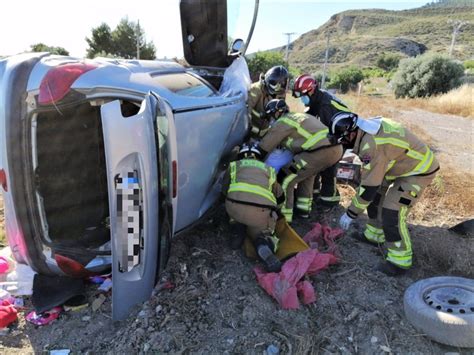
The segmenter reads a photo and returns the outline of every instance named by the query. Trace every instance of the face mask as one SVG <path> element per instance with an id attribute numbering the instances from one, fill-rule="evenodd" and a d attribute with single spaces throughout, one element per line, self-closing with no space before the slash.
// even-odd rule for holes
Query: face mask
<path id="1" fill-rule="evenodd" d="M 310 100 L 309 96 L 305 95 L 303 96 L 301 96 L 300 98 L 301 102 L 305 105 L 303 106 L 309 106 Z"/>

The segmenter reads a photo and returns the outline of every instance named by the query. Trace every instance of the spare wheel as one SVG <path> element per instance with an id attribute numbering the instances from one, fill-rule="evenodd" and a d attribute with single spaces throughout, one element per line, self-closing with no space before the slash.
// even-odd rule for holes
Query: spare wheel
<path id="1" fill-rule="evenodd" d="M 410 286 L 406 291 L 404 297 L 404 308 L 406 317 L 412 324 L 416 328 L 437 342 L 458 347 L 474 347 L 474 280 L 460 277 L 434 277 L 418 281 Z"/>

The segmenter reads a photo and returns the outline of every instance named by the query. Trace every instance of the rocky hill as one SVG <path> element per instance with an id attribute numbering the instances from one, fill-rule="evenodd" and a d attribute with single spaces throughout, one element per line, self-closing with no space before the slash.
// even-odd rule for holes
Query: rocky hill
<path id="1" fill-rule="evenodd" d="M 324 61 L 326 44 L 326 35 L 330 33 L 329 61 L 333 67 L 342 66 L 350 64 L 365 66 L 373 65 L 381 53 L 399 53 L 402 57 L 414 56 L 427 52 L 447 53 L 451 43 L 453 28 L 449 20 L 461 20 L 470 22 L 464 26 L 457 38 L 453 56 L 458 59 L 464 60 L 474 57 L 474 4 L 473 0 L 465 1 L 445 0 L 414 9 L 399 11 L 382 10 L 378 9 L 356 10 L 351 10 L 333 15 L 325 24 L 318 28 L 302 35 L 291 44 L 290 63 L 300 69 L 314 72 L 320 69 Z M 284 51 L 284 48 L 276 48 L 275 51 Z"/>

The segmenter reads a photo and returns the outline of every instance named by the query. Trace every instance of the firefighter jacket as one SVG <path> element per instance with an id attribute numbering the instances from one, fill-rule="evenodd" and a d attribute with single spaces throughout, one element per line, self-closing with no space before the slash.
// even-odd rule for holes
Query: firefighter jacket
<path id="1" fill-rule="evenodd" d="M 330 126 L 330 123 L 333 116 L 341 112 L 351 112 L 347 106 L 340 100 L 335 96 L 328 92 L 327 91 L 318 89 L 310 98 L 310 102 L 309 109 L 305 112 L 312 115 L 318 117 L 323 124 L 328 127 Z"/>
<path id="2" fill-rule="evenodd" d="M 361 184 L 348 210 L 348 214 L 355 218 L 359 213 L 363 212 L 374 198 L 379 187 L 385 179 L 389 182 L 399 178 L 411 176 L 426 176 L 435 173 L 439 168 L 439 164 L 430 148 L 400 124 L 382 117 L 381 125 L 376 134 L 370 134 L 359 129 L 357 135 L 353 152 L 359 156 L 363 162 L 361 174 Z"/>
<path id="3" fill-rule="evenodd" d="M 276 179 L 276 172 L 273 168 L 260 161 L 253 159 L 241 159 L 243 160 L 231 162 L 228 170 L 224 178 L 223 185 L 223 192 L 228 200 L 244 204 L 261 207 L 276 209 L 278 205 L 284 201 L 283 191 Z"/>
<path id="4" fill-rule="evenodd" d="M 273 97 L 267 93 L 263 82 L 260 79 L 260 81 L 253 83 L 250 88 L 248 98 L 248 112 L 250 119 L 252 134 L 254 136 L 260 137 L 264 135 L 268 129 L 270 121 L 264 117 L 265 113 L 265 107 L 269 101 L 275 98 L 284 99 L 285 95 L 281 95 Z"/>
<path id="5" fill-rule="evenodd" d="M 261 141 L 258 147 L 265 152 L 270 152 L 279 145 L 283 146 L 295 154 L 304 151 L 313 151 L 331 145 L 327 138 L 328 130 L 320 121 L 313 116 L 303 113 L 288 113 L 278 119 Z"/>

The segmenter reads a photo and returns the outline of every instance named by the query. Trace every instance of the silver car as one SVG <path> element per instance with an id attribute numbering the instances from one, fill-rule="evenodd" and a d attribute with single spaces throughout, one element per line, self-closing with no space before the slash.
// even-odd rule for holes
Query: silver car
<path id="1" fill-rule="evenodd" d="M 222 94 L 218 91 L 224 70 L 236 57 L 228 55 L 226 1 L 182 0 L 180 4 L 185 58 L 194 68 L 187 68 L 173 62 L 104 59 L 87 60 L 44 53 L 27 53 L 0 60 L 0 177 L 5 207 L 5 227 L 9 244 L 17 261 L 29 265 L 39 273 L 81 277 L 104 270 L 112 264 L 113 282 L 113 319 L 124 319 L 133 305 L 147 300 L 166 262 L 172 237 L 200 220 L 218 200 L 220 193 L 220 181 L 231 150 L 242 142 L 248 131 L 246 91 Z"/>

